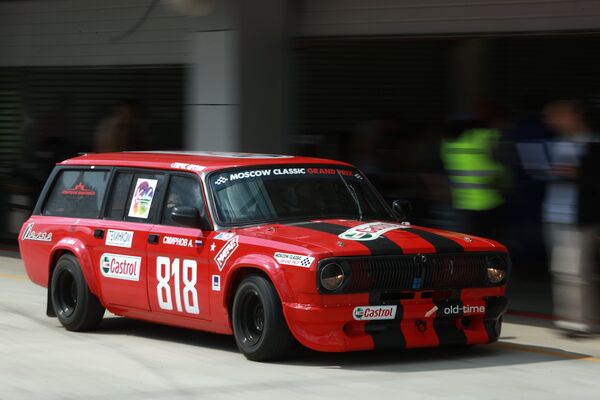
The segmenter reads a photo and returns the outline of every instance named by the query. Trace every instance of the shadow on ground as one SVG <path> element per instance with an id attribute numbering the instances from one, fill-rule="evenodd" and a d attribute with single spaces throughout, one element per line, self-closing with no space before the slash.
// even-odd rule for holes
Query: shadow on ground
<path id="1" fill-rule="evenodd" d="M 521 345 L 502 341 L 494 344 L 465 347 L 398 350 L 384 350 L 346 353 L 322 353 L 309 350 L 298 345 L 285 360 L 279 361 L 274 364 L 322 368 L 332 368 L 370 371 L 409 372 L 443 370 L 453 370 L 518 365 L 535 363 L 562 362 L 569 360 L 584 359 L 590 357 L 586 354 L 574 353 L 551 347 Z M 150 339 L 167 341 L 195 347 L 195 352 L 207 348 L 232 353 L 238 353 L 233 336 L 223 335 L 172 327 L 119 317 L 109 317 L 104 320 L 99 329 L 92 334 L 111 335 L 130 335 Z M 249 362 L 240 354 L 240 362 Z"/>

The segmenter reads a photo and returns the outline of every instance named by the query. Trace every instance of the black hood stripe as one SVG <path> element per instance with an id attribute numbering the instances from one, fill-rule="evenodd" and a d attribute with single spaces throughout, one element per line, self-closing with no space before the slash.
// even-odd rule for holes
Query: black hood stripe
<path id="1" fill-rule="evenodd" d="M 365 241 L 354 241 L 363 245 L 369 249 L 372 255 L 396 255 L 403 254 L 403 251 L 401 247 L 393 241 L 383 236 L 381 236 L 375 240 Z M 297 226 L 311 229 L 327 233 L 333 234 L 337 236 L 352 228 L 345 226 L 336 224 L 321 222 L 310 222 L 306 223 L 294 224 Z"/>
<path id="2" fill-rule="evenodd" d="M 455 241 L 441 235 L 420 229 L 409 227 L 411 228 L 402 228 L 401 231 L 405 231 L 416 235 L 427 241 L 435 248 L 437 253 L 457 253 L 464 252 L 464 247 Z M 355 241 L 370 249 L 373 255 L 384 255 L 403 254 L 401 246 L 389 239 L 384 234 L 375 240 L 367 241 Z M 352 228 L 345 226 L 331 223 L 319 222 L 310 222 L 306 223 L 300 223 L 295 225 L 327 233 L 333 234 L 337 236 Z"/>
<path id="3" fill-rule="evenodd" d="M 440 235 L 427 231 L 419 229 L 413 228 L 406 228 L 402 230 L 415 234 L 419 236 L 423 239 L 427 241 L 435 247 L 437 253 L 453 253 L 464 252 L 464 247 L 458 243 L 452 240 Z"/>

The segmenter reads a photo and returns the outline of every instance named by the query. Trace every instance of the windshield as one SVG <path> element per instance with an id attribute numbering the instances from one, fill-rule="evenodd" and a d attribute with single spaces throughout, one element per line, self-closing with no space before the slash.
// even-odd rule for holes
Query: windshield
<path id="1" fill-rule="evenodd" d="M 379 219 L 390 220 L 392 216 L 360 172 L 346 167 L 332 166 L 297 165 L 282 167 L 257 167 L 229 170 L 212 174 L 209 179 L 219 221 L 223 224 L 229 225 L 282 220 L 297 220 L 343 218 L 350 219 Z"/>

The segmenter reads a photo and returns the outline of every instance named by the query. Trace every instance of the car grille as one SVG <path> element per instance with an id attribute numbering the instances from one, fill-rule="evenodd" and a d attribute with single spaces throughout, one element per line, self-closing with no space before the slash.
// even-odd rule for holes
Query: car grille
<path id="1" fill-rule="evenodd" d="M 427 254 L 392 256 L 352 257 L 322 259 L 319 264 L 319 270 L 329 263 L 336 263 L 342 266 L 349 278 L 341 288 L 334 292 L 330 292 L 319 286 L 321 293 L 348 293 L 382 291 L 445 289 L 489 286 L 486 268 L 491 263 L 502 268 L 507 269 L 509 261 L 507 254 L 495 253 L 462 253 L 458 254 Z"/>

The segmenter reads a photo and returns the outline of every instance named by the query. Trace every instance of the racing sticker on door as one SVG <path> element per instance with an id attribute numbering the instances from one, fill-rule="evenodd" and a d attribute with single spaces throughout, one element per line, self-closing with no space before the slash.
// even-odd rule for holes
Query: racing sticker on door
<path id="1" fill-rule="evenodd" d="M 129 217 L 147 219 L 148 217 L 158 181 L 153 179 L 138 178 L 134 192 L 128 215 Z"/>
<path id="2" fill-rule="evenodd" d="M 103 276 L 109 278 L 134 281 L 139 281 L 141 261 L 141 257 L 107 253 L 101 255 L 100 264 L 100 268 Z"/>
<path id="3" fill-rule="evenodd" d="M 156 291 L 158 302 L 160 309 L 170 311 L 185 312 L 189 314 L 200 314 L 198 295 L 196 287 L 197 279 L 197 264 L 196 260 L 184 259 L 182 260 L 178 258 L 172 259 L 168 257 L 158 256 L 156 263 L 156 277 L 158 282 L 156 287 Z"/>

